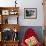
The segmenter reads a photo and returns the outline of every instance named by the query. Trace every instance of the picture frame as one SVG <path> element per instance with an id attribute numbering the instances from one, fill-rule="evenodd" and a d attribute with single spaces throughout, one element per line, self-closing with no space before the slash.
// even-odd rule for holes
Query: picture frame
<path id="1" fill-rule="evenodd" d="M 19 13 L 17 11 L 13 9 L 14 10 L 10 10 L 9 13 L 11 15 L 17 15 Z"/>
<path id="2" fill-rule="evenodd" d="M 2 10 L 2 15 L 9 15 L 9 10 Z"/>
<path id="3" fill-rule="evenodd" d="M 24 8 L 24 19 L 37 19 L 37 8 Z"/>

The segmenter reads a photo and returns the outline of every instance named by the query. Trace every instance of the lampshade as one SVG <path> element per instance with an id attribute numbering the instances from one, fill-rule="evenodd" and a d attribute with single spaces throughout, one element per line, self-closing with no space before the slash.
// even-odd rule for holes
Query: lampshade
<path id="1" fill-rule="evenodd" d="M 14 32 L 17 32 L 17 29 L 15 27 Z"/>
<path id="2" fill-rule="evenodd" d="M 16 1 L 18 0 L 15 0 L 15 8 L 17 3 Z"/>

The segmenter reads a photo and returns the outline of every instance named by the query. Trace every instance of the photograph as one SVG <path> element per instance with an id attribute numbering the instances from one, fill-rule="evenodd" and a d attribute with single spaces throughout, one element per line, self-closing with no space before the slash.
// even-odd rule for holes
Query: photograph
<path id="1" fill-rule="evenodd" d="M 36 19 L 37 17 L 37 8 L 24 8 L 24 18 L 27 19 Z"/>

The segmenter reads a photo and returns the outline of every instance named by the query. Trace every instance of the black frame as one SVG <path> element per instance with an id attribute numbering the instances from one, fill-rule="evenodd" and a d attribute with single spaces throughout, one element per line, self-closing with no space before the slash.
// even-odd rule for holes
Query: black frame
<path id="1" fill-rule="evenodd" d="M 24 8 L 24 19 L 33 19 L 37 19 L 37 8 Z M 26 15 L 25 11 L 29 9 L 30 10 L 34 9 L 32 10 L 35 10 L 36 13 L 34 14 L 36 14 L 34 18 L 30 18 L 30 15 L 29 18 L 27 17 L 25 17 L 25 13 Z"/>

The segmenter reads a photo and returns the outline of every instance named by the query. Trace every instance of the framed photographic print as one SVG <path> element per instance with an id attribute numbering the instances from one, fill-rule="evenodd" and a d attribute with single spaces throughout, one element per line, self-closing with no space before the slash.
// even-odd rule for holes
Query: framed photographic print
<path id="1" fill-rule="evenodd" d="M 2 15 L 9 15 L 9 10 L 2 10 Z"/>
<path id="2" fill-rule="evenodd" d="M 36 19 L 37 17 L 37 8 L 24 8 L 24 19 Z"/>

